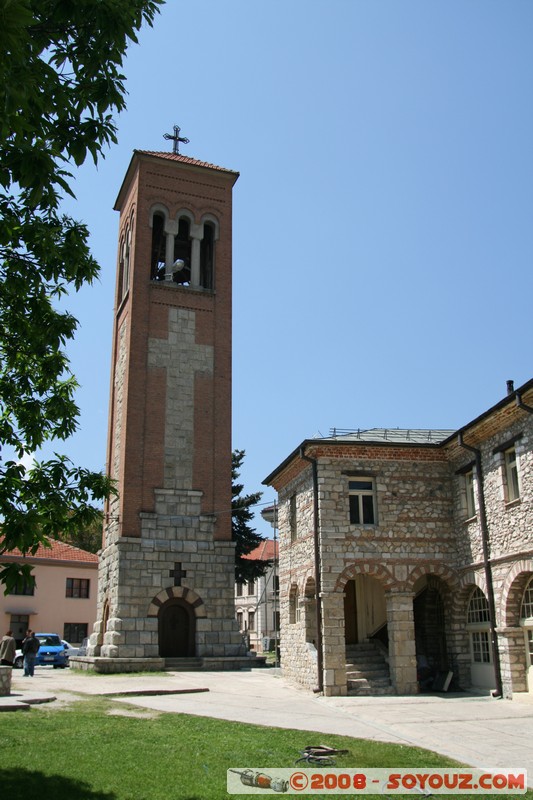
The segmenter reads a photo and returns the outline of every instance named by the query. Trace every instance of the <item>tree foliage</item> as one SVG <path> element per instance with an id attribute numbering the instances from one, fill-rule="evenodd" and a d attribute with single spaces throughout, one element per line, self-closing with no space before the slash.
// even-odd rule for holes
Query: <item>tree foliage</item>
<path id="1" fill-rule="evenodd" d="M 0 0 L 0 86 L 2 111 L 0 115 L 0 446 L 0 515 L 2 530 L 0 553 L 18 548 L 24 553 L 32 553 L 51 536 L 93 523 L 99 512 L 94 503 L 114 490 L 105 475 L 75 466 L 67 457 L 58 455 L 27 470 L 20 461 L 25 453 L 35 453 L 47 443 L 66 439 L 77 429 L 79 412 L 75 399 L 76 383 L 64 348 L 75 335 L 77 321 L 68 311 L 59 309 L 59 301 L 70 292 L 94 281 L 100 268 L 89 252 L 87 227 L 59 211 L 64 194 L 73 195 L 73 169 L 90 157 L 96 164 L 107 146 L 117 141 L 113 115 L 125 108 L 125 88 L 121 65 L 129 42 L 135 42 L 142 23 L 152 24 L 161 0 Z M 17 579 L 15 564 L 0 569 L 0 580 L 10 585 Z M 14 454 L 6 460 L 5 449 Z"/>
<path id="2" fill-rule="evenodd" d="M 92 521 L 87 524 L 74 529 L 70 529 L 67 533 L 61 534 L 60 539 L 73 546 L 94 554 L 97 554 L 102 547 L 104 513 L 101 509 Z"/>
<path id="3" fill-rule="evenodd" d="M 262 496 L 262 491 L 246 495 L 242 495 L 244 487 L 238 480 L 240 476 L 240 471 L 246 452 L 242 450 L 235 450 L 232 454 L 232 537 L 236 544 L 235 559 L 235 573 L 236 581 L 250 581 L 264 574 L 271 562 L 267 560 L 249 560 L 243 557 L 250 553 L 264 541 L 265 537 L 259 534 L 249 524 L 253 518 L 252 508 L 257 505 Z"/>

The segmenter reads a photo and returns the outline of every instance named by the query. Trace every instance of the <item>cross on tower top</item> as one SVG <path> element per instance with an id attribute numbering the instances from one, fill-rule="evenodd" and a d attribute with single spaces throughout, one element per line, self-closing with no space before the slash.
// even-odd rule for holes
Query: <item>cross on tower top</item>
<path id="1" fill-rule="evenodd" d="M 163 135 L 166 140 L 173 140 L 173 154 L 179 154 L 179 144 L 180 142 L 185 144 L 189 143 L 189 139 L 184 137 L 180 137 L 180 133 L 181 129 L 179 126 L 175 125 L 173 126 L 174 134 L 167 133 Z"/>

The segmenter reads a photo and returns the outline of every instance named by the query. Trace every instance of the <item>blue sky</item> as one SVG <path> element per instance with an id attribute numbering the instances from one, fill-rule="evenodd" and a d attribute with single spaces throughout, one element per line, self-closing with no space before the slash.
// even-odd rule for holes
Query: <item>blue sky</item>
<path id="1" fill-rule="evenodd" d="M 92 251 L 102 266 L 100 283 L 71 298 L 69 308 L 81 323 L 69 355 L 79 383 L 80 431 L 61 450 L 86 467 L 104 468 L 118 219 L 112 207 L 134 149 L 170 150 L 163 136 L 176 122 L 190 141 L 180 152 L 242 173 L 234 189 L 234 311 L 233 444 L 247 453 L 242 477 L 250 493 L 305 438 L 328 433 L 332 427 L 460 427 L 503 398 L 509 378 L 518 386 L 532 377 L 533 149 L 533 4 L 528 0 L 202 0 L 191 3 L 169 0 L 153 28 L 142 29 L 139 46 L 131 46 L 125 65 L 129 109 L 119 117 L 119 140 L 99 166 L 85 165 L 76 175 L 77 202 L 65 207 L 90 227 Z M 264 502 L 274 500 L 273 490 L 265 489 Z"/>

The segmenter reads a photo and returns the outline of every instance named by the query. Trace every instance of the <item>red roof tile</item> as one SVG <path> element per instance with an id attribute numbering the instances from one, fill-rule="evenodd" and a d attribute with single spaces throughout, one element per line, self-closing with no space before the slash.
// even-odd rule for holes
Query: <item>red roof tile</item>
<path id="1" fill-rule="evenodd" d="M 24 560 L 34 560 L 32 559 L 59 561 L 66 561 L 90 563 L 98 563 L 98 555 L 83 550 L 74 546 L 58 540 L 50 540 L 51 547 L 39 546 L 35 554 L 27 554 Z M 0 554 L 0 559 L 11 560 L 23 557 L 19 549 Z"/>
<path id="2" fill-rule="evenodd" d="M 243 556 L 244 559 L 253 560 L 272 560 L 276 558 L 278 554 L 278 542 L 271 539 L 266 539 L 255 549 L 248 554 Z"/>
<path id="3" fill-rule="evenodd" d="M 216 170 L 238 175 L 239 173 L 233 170 L 218 166 L 211 163 L 195 159 L 184 155 L 167 152 L 138 150 L 134 150 L 134 153 L 162 158 L 169 160 Z"/>

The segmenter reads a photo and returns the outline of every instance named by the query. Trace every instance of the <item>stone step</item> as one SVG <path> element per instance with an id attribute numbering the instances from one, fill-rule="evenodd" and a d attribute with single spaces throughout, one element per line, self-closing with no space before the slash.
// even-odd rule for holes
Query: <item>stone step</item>
<path id="1" fill-rule="evenodd" d="M 376 644 L 373 642 L 363 642 L 356 644 L 346 645 L 346 654 L 352 653 L 375 652 L 376 650 Z"/>
<path id="2" fill-rule="evenodd" d="M 352 665 L 348 665 L 347 668 L 347 678 L 365 678 L 374 680 L 378 680 L 382 678 L 389 680 L 389 676 L 390 674 L 388 670 L 382 666 L 380 669 L 376 669 L 369 671 Z"/>
<path id="3" fill-rule="evenodd" d="M 348 681 L 348 696 L 389 696 L 397 694 L 391 685 L 386 686 L 374 686 L 367 683 L 365 684 L 359 684 L 351 685 Z"/>
<path id="4" fill-rule="evenodd" d="M 385 662 L 383 655 L 376 653 L 371 656 L 365 656 L 361 658 L 357 657 L 346 658 L 347 664 L 351 664 L 364 665 L 371 669 L 374 666 L 378 665 L 382 665 L 387 662 Z"/>
<path id="5" fill-rule="evenodd" d="M 369 684 L 379 686 L 390 686 L 390 679 L 389 674 L 384 672 L 380 674 L 369 676 L 367 674 L 355 672 L 347 673 L 347 682 L 359 682 L 363 681 Z"/>
<path id="6" fill-rule="evenodd" d="M 392 695 L 396 692 L 390 684 L 390 677 L 389 666 L 379 645 L 373 642 L 363 642 L 356 645 L 350 645 L 346 647 L 347 690 L 349 695 L 356 696 Z"/>
<path id="7" fill-rule="evenodd" d="M 183 658 L 165 658 L 165 670 L 172 671 L 194 671 L 202 669 L 202 659 L 193 657 L 185 657 Z"/>

